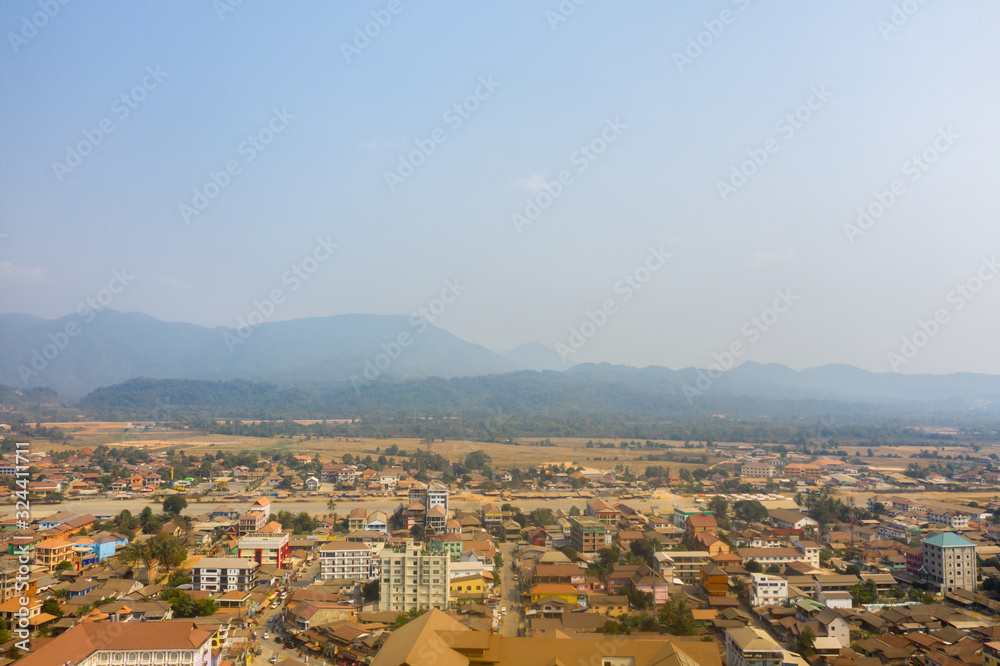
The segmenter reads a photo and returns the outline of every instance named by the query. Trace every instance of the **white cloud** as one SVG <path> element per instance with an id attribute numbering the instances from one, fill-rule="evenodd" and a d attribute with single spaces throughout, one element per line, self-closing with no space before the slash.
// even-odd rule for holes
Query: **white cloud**
<path id="1" fill-rule="evenodd" d="M 0 264 L 0 281 L 6 281 L 18 283 L 26 283 L 41 282 L 46 279 L 45 271 L 39 267 L 25 267 L 17 266 L 9 261 L 2 261 Z"/>

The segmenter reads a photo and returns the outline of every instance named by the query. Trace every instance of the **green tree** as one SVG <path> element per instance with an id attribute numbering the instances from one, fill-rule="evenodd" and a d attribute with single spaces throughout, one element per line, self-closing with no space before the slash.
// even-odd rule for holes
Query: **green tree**
<path id="1" fill-rule="evenodd" d="M 814 645 L 816 637 L 815 631 L 810 627 L 806 626 L 802 631 L 797 641 L 796 646 L 797 651 L 802 657 L 807 658 L 812 656 L 815 652 L 815 647 Z"/>
<path id="2" fill-rule="evenodd" d="M 374 579 L 365 583 L 362 587 L 362 595 L 365 602 L 373 602 L 379 600 L 380 588 L 380 583 L 378 579 Z"/>
<path id="3" fill-rule="evenodd" d="M 41 608 L 41 612 L 53 615 L 60 619 L 62 618 L 64 614 L 61 605 L 57 599 L 52 596 L 44 601 Z"/>
<path id="4" fill-rule="evenodd" d="M 177 495 L 171 495 L 163 500 L 163 512 L 169 515 L 178 516 L 187 506 L 187 501 L 183 496 Z"/>
<path id="5" fill-rule="evenodd" d="M 692 635 L 696 633 L 696 627 L 693 615 L 684 600 L 679 601 L 669 600 L 658 610 L 658 618 L 660 623 L 669 634 L 684 636 Z"/>
<path id="6" fill-rule="evenodd" d="M 761 564 L 757 560 L 751 559 L 743 566 L 745 570 L 750 573 L 761 573 L 763 568 Z"/>

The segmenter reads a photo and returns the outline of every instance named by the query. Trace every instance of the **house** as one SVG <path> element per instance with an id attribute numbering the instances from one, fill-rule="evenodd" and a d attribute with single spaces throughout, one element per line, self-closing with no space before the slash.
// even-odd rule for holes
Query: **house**
<path id="1" fill-rule="evenodd" d="M 686 519 L 686 535 L 693 539 L 699 534 L 706 532 L 715 535 L 717 532 L 717 524 L 713 515 L 705 514 L 690 515 Z"/>
<path id="2" fill-rule="evenodd" d="M 769 517 L 771 524 L 780 529 L 801 530 L 812 527 L 818 527 L 819 523 L 807 515 L 795 511 L 784 509 L 774 509 L 769 511 Z"/>
<path id="3" fill-rule="evenodd" d="M 788 581 L 781 577 L 764 574 L 752 573 L 750 588 L 750 605 L 753 607 L 782 604 L 788 599 Z"/>
<path id="4" fill-rule="evenodd" d="M 321 484 L 320 480 L 314 476 L 310 476 L 305 480 L 304 484 L 306 491 L 316 491 L 320 488 Z"/>
<path id="5" fill-rule="evenodd" d="M 701 568 L 701 587 L 709 597 L 713 597 L 718 596 L 722 597 L 729 596 L 729 576 L 721 568 L 714 564 L 710 564 Z"/>

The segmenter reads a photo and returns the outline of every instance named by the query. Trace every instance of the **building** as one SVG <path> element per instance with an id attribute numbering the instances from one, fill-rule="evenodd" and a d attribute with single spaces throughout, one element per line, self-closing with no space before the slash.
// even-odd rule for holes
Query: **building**
<path id="1" fill-rule="evenodd" d="M 785 651 L 771 639 L 765 631 L 752 627 L 735 628 L 726 631 L 726 666 L 782 666 Z"/>
<path id="2" fill-rule="evenodd" d="M 335 578 L 355 579 L 363 581 L 367 581 L 377 576 L 377 559 L 369 545 L 364 543 L 343 541 L 328 542 L 319 549 L 320 569 L 320 577 L 324 580 Z"/>
<path id="3" fill-rule="evenodd" d="M 65 560 L 77 568 L 77 556 L 72 542 L 57 538 L 52 538 L 41 542 L 36 545 L 34 551 L 35 563 L 42 566 L 46 567 L 50 572 L 55 571 L 57 565 Z"/>
<path id="4" fill-rule="evenodd" d="M 192 584 L 195 590 L 214 592 L 238 591 L 243 592 L 249 591 L 257 586 L 259 564 L 248 559 L 234 558 L 200 558 L 192 568 Z"/>
<path id="5" fill-rule="evenodd" d="M 617 508 L 601 498 L 596 498 L 588 501 L 585 510 L 585 514 L 595 518 L 603 523 L 606 527 L 614 527 L 622 515 Z"/>
<path id="6" fill-rule="evenodd" d="M 484 528 L 492 535 L 499 535 L 502 526 L 503 516 L 500 507 L 494 503 L 489 503 L 482 506 L 482 520 Z"/>
<path id="7" fill-rule="evenodd" d="M 742 465 L 741 470 L 741 476 L 748 478 L 771 478 L 774 474 L 774 467 L 768 463 L 762 462 L 747 462 Z"/>
<path id="8" fill-rule="evenodd" d="M 290 539 L 288 533 L 249 533 L 238 540 L 238 558 L 249 558 L 261 565 L 272 565 L 280 569 L 284 567 L 286 559 L 290 553 Z"/>
<path id="9" fill-rule="evenodd" d="M 711 559 L 707 551 L 673 551 L 665 552 L 661 551 L 653 554 L 657 561 L 659 572 L 663 577 L 672 582 L 675 577 L 687 585 L 699 584 L 701 573 L 701 568 L 707 565 Z"/>
<path id="10" fill-rule="evenodd" d="M 677 528 L 684 529 L 686 528 L 686 520 L 689 516 L 701 514 L 708 515 L 713 515 L 711 511 L 703 510 L 699 508 L 685 507 L 674 507 L 673 520 L 674 524 Z"/>
<path id="11" fill-rule="evenodd" d="M 569 517 L 571 527 L 570 532 L 570 543 L 579 553 L 595 553 L 606 545 L 607 527 L 598 519 L 588 515 Z"/>
<path id="12" fill-rule="evenodd" d="M 802 530 L 811 527 L 818 527 L 818 522 L 806 515 L 799 512 L 785 509 L 774 509 L 769 512 L 769 517 L 772 524 L 779 529 L 787 529 Z"/>
<path id="13" fill-rule="evenodd" d="M 404 612 L 414 609 L 446 609 L 449 601 L 449 575 L 450 557 L 445 554 L 433 554 L 422 550 L 422 546 L 411 539 L 407 539 L 404 547 L 392 550 L 384 549 L 380 556 L 381 577 L 379 607 L 380 611 L 399 611 Z"/>
<path id="14" fill-rule="evenodd" d="M 966 539 L 952 532 L 944 532 L 923 540 L 922 556 L 923 560 L 922 569 L 929 583 L 941 594 L 960 589 L 976 592 L 977 568 L 975 545 Z"/>
<path id="15" fill-rule="evenodd" d="M 710 564 L 703 567 L 700 572 L 700 583 L 702 588 L 709 597 L 725 597 L 729 596 L 729 577 L 724 570 L 714 564 Z"/>
<path id="16" fill-rule="evenodd" d="M 103 666 L 109 664 L 139 664 L 181 666 L 210 666 L 214 664 L 212 650 L 215 631 L 201 628 L 192 622 L 122 622 L 108 623 L 82 622 L 42 645 L 34 648 L 18 662 L 18 666 L 50 666 L 65 664 L 77 666 Z"/>
<path id="17" fill-rule="evenodd" d="M 447 514 L 449 507 L 449 491 L 447 486 L 443 483 L 439 481 L 431 481 L 428 485 L 425 495 L 425 499 L 424 503 L 429 511 L 436 506 L 442 506 Z"/>
<path id="18" fill-rule="evenodd" d="M 782 604 L 788 599 L 788 581 L 781 577 L 764 574 L 753 573 L 750 588 L 750 605 L 754 607 L 768 605 L 777 605 Z"/>
<path id="19" fill-rule="evenodd" d="M 380 651 L 371 662 L 372 666 L 455 666 L 479 664 L 514 664 L 518 666 L 545 666 L 555 664 L 594 664 L 600 666 L 722 666 L 718 645 L 713 641 L 673 640 L 668 637 L 604 636 L 600 634 L 575 634 L 574 639 L 501 636 L 486 630 L 475 632 L 444 612 L 432 610 L 391 633 Z"/>
<path id="20" fill-rule="evenodd" d="M 707 533 L 715 535 L 717 532 L 717 524 L 714 515 L 696 514 L 687 517 L 685 527 L 687 537 L 693 538 L 697 535 L 703 533 Z"/>
<path id="21" fill-rule="evenodd" d="M 785 476 L 791 479 L 816 480 L 820 477 L 822 470 L 820 466 L 809 463 L 799 464 L 801 463 L 792 463 L 784 466 L 784 472 Z"/>

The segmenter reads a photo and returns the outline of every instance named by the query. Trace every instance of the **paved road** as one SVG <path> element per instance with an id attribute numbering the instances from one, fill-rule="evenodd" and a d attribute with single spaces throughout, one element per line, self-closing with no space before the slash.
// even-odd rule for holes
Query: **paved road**
<path id="1" fill-rule="evenodd" d="M 501 576 L 502 589 L 500 605 L 506 607 L 507 611 L 506 615 L 501 617 L 500 624 L 500 632 L 502 636 L 518 636 L 518 626 L 522 608 L 517 587 L 513 582 L 513 572 L 510 566 L 514 560 L 514 554 L 515 544 L 503 543 L 500 547 L 504 564 Z"/>

